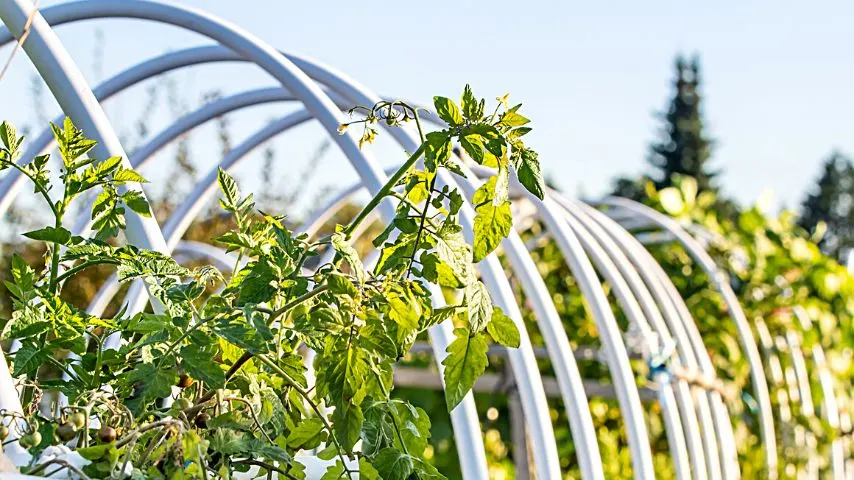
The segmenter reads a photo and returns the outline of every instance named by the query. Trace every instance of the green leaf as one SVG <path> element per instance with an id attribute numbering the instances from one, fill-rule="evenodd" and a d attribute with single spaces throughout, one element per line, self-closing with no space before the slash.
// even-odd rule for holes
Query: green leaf
<path id="1" fill-rule="evenodd" d="M 16 150 L 19 144 L 16 130 L 14 126 L 10 123 L 4 120 L 0 126 L 0 141 L 2 141 L 3 145 L 8 151 L 12 152 Z"/>
<path id="2" fill-rule="evenodd" d="M 500 308 L 494 307 L 491 320 L 486 327 L 487 331 L 495 342 L 508 347 L 517 348 L 520 346 L 520 334 L 518 329 L 513 320 L 504 314 Z"/>
<path id="3" fill-rule="evenodd" d="M 449 282 L 440 283 L 440 285 L 457 288 L 468 281 L 471 275 L 471 263 L 472 257 L 471 250 L 460 230 L 456 228 L 451 228 L 443 225 L 436 237 L 435 253 L 439 260 L 444 264 L 448 266 L 453 275 L 456 280 L 456 285 Z"/>
<path id="4" fill-rule="evenodd" d="M 365 457 L 361 457 L 359 460 L 359 480 L 382 480 L 380 476 L 378 471 L 371 465 Z"/>
<path id="5" fill-rule="evenodd" d="M 445 97 L 435 96 L 434 99 L 434 104 L 437 113 L 440 118 L 452 126 L 458 126 L 463 124 L 464 120 L 460 111 L 456 104 L 451 100 Z"/>
<path id="6" fill-rule="evenodd" d="M 476 135 L 470 135 L 464 136 L 460 135 L 459 140 L 460 144 L 465 152 L 478 164 L 483 164 L 484 156 L 484 148 L 480 138 Z"/>
<path id="7" fill-rule="evenodd" d="M 347 404 L 337 405 L 332 413 L 332 426 L 337 440 L 345 450 L 351 451 L 360 438 L 361 428 L 364 419 L 362 409 L 357 405 Z"/>
<path id="8" fill-rule="evenodd" d="M 393 290 L 387 293 L 386 298 L 388 305 L 388 312 L 389 318 L 399 325 L 399 326 L 407 331 L 417 330 L 418 326 L 419 314 L 414 298 L 403 289 L 402 290 Z"/>
<path id="9" fill-rule="evenodd" d="M 302 449 L 314 449 L 327 439 L 324 430 L 324 425 L 321 419 L 316 417 L 312 417 L 304 420 L 297 425 L 290 433 L 287 438 L 287 446 L 297 450 Z"/>
<path id="10" fill-rule="evenodd" d="M 148 182 L 144 177 L 134 170 L 126 168 L 122 168 L 113 175 L 113 181 L 119 183 L 131 182 L 136 183 L 146 183 Z"/>
<path id="11" fill-rule="evenodd" d="M 421 329 L 426 329 L 434 325 L 441 323 L 450 318 L 460 309 L 460 306 L 455 305 L 443 307 L 433 309 L 432 313 L 428 316 L 423 317 L 422 320 Z"/>
<path id="12" fill-rule="evenodd" d="M 451 135 L 444 130 L 439 132 L 429 132 L 426 136 L 426 148 L 425 155 L 426 157 L 425 166 L 428 172 L 435 172 L 437 165 L 441 165 L 448 161 L 452 152 L 452 146 Z"/>
<path id="13" fill-rule="evenodd" d="M 416 471 L 419 479 L 424 480 L 446 480 L 446 477 L 439 472 L 436 467 L 417 457 L 413 457 L 414 465 Z"/>
<path id="14" fill-rule="evenodd" d="M 31 239 L 51 243 L 57 243 L 61 245 L 68 245 L 71 239 L 71 232 L 62 227 L 48 227 L 24 233 L 23 235 Z"/>
<path id="15" fill-rule="evenodd" d="M 142 192 L 134 190 L 129 190 L 121 195 L 122 202 L 134 212 L 143 217 L 151 217 L 150 205 Z"/>
<path id="16" fill-rule="evenodd" d="M 255 304 L 260 304 L 270 301 L 277 291 L 276 284 L 277 277 L 270 263 L 263 258 L 249 264 L 244 268 L 248 273 L 242 280 L 239 285 L 238 305 Z"/>
<path id="17" fill-rule="evenodd" d="M 48 361 L 48 357 L 51 353 L 43 347 L 38 347 L 30 343 L 25 343 L 15 353 L 13 361 L 13 376 L 25 375 L 29 377 L 35 376 L 41 366 Z"/>
<path id="18" fill-rule="evenodd" d="M 328 394 L 332 400 L 334 404 L 341 405 L 348 403 L 359 405 L 367 393 L 367 386 L 365 381 L 370 375 L 368 352 L 358 345 L 351 342 L 345 337 L 336 342 L 331 340 L 327 341 L 327 345 L 323 352 L 318 354 L 315 361 L 315 369 L 317 373 L 317 378 L 316 382 L 318 390 L 321 394 Z"/>
<path id="19" fill-rule="evenodd" d="M 352 298 L 357 298 L 359 294 L 359 290 L 346 276 L 335 273 L 330 273 L 327 277 L 327 284 L 331 293 L 338 294 L 348 295 Z"/>
<path id="20" fill-rule="evenodd" d="M 136 315 L 131 319 L 128 322 L 125 328 L 131 332 L 140 333 L 152 333 L 162 331 L 172 327 L 171 318 L 165 315 L 156 315 L 143 312 Z"/>
<path id="21" fill-rule="evenodd" d="M 427 414 L 423 409 L 414 406 L 404 401 L 392 400 L 389 404 L 389 414 L 392 415 L 394 420 L 393 425 L 396 425 L 400 435 L 397 440 L 403 439 L 405 450 L 414 453 L 419 454 L 424 451 L 427 447 L 430 436 L 431 423 Z"/>
<path id="22" fill-rule="evenodd" d="M 154 400 L 167 397 L 172 394 L 172 386 L 176 384 L 177 376 L 174 370 L 168 367 L 159 367 L 152 363 L 139 363 L 128 375 L 128 384 L 132 385 L 136 384 L 141 385 L 136 391 L 137 397 L 128 402 L 131 410 L 138 412 Z"/>
<path id="23" fill-rule="evenodd" d="M 440 260 L 434 253 L 424 252 L 420 257 L 421 267 L 421 276 L 426 280 L 444 287 L 453 288 L 462 288 L 464 285 L 458 278 L 450 266 L 446 263 Z"/>
<path id="24" fill-rule="evenodd" d="M 518 127 L 526 124 L 531 121 L 517 112 L 521 105 L 522 104 L 518 104 L 505 112 L 501 117 L 499 124 L 500 125 L 508 127 Z"/>
<path id="25" fill-rule="evenodd" d="M 224 169 L 220 168 L 218 170 L 217 177 L 219 186 L 224 196 L 224 205 L 231 210 L 235 210 L 240 202 L 240 197 L 241 193 L 237 184 L 233 177 L 227 173 Z"/>
<path id="26" fill-rule="evenodd" d="M 473 260 L 478 262 L 494 251 L 502 240 L 510 233 L 513 224 L 510 203 L 506 202 L 498 206 L 492 205 L 497 177 L 492 177 L 489 181 L 477 189 L 472 200 L 476 206 L 476 213 L 474 225 Z"/>
<path id="27" fill-rule="evenodd" d="M 71 121 L 70 117 L 66 117 L 62 128 L 52 123 L 51 128 L 57 141 L 57 146 L 63 161 L 64 166 L 70 171 L 72 170 L 76 160 L 91 150 L 98 143 L 85 137 L 82 131 L 78 130 Z"/>
<path id="28" fill-rule="evenodd" d="M 414 463 L 412 457 L 394 448 L 389 447 L 382 450 L 377 456 L 373 463 L 374 466 L 384 480 L 407 480 L 414 470 Z"/>
<path id="29" fill-rule="evenodd" d="M 545 182 L 542 174 L 540 164 L 538 160 L 538 155 L 534 150 L 525 149 L 520 152 L 519 161 L 515 168 L 520 183 L 530 192 L 540 199 L 544 199 L 546 188 Z"/>
<path id="30" fill-rule="evenodd" d="M 449 412 L 458 405 L 473 386 L 476 380 L 485 370 L 488 364 L 487 352 L 488 347 L 482 335 L 476 334 L 472 336 L 467 328 L 458 328 L 454 330 L 456 338 L 447 348 L 448 355 L 442 362 L 445 367 L 444 375 L 445 383 L 445 394 Z"/>
<path id="31" fill-rule="evenodd" d="M 332 246 L 341 257 L 348 263 L 352 270 L 353 275 L 356 277 L 360 284 L 364 284 L 367 280 L 367 275 L 358 253 L 347 240 L 345 234 L 338 232 L 332 235 L 331 240 Z"/>
<path id="32" fill-rule="evenodd" d="M 346 473 L 346 468 L 341 460 L 337 460 L 335 464 L 329 466 L 324 474 L 319 480 L 342 480 L 347 478 Z"/>
<path id="33" fill-rule="evenodd" d="M 225 385 L 225 374 L 220 365 L 215 359 L 217 354 L 198 345 L 192 344 L 181 347 L 181 368 L 191 376 L 203 382 L 212 388 L 219 388 Z"/>
<path id="34" fill-rule="evenodd" d="M 461 100 L 461 105 L 463 114 L 467 120 L 479 120 L 483 113 L 478 108 L 478 102 L 471 89 L 470 85 L 467 84 L 464 89 Z"/>
<path id="35" fill-rule="evenodd" d="M 465 302 L 467 308 L 468 320 L 470 328 L 473 332 L 479 333 L 492 321 L 493 307 L 492 301 L 486 286 L 479 280 L 467 284 L 464 291 Z"/>

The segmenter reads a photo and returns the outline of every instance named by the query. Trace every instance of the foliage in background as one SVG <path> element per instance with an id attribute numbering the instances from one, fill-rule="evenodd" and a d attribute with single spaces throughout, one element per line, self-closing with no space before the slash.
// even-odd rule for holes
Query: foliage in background
<path id="1" fill-rule="evenodd" d="M 770 386 L 781 457 L 781 478 L 790 478 L 803 469 L 813 440 L 821 458 L 829 458 L 830 441 L 839 435 L 851 433 L 830 427 L 820 408 L 823 396 L 812 354 L 813 346 L 820 345 L 824 350 L 835 384 L 835 392 L 844 419 L 852 414 L 850 382 L 854 375 L 851 340 L 854 336 L 854 278 L 835 259 L 822 254 L 816 243 L 821 237 L 811 237 L 797 225 L 795 213 L 784 211 L 776 216 L 767 215 L 768 202 L 743 209 L 735 219 L 714 209 L 716 201 L 712 192 L 697 193 L 697 184 L 691 177 L 676 178 L 676 186 L 655 192 L 649 203 L 661 211 L 681 220 L 688 228 L 694 228 L 700 238 L 705 238 L 718 266 L 726 271 L 759 343 Z M 738 443 L 746 478 L 762 474 L 748 469 L 763 465 L 747 364 L 739 344 L 735 327 L 710 281 L 679 246 L 665 245 L 653 249 L 656 258 L 668 271 L 689 305 L 719 374 L 741 390 L 742 401 L 730 405 L 742 411 L 736 422 Z M 810 374 L 810 388 L 819 416 L 818 420 L 801 411 L 799 394 L 790 384 L 793 368 L 792 354 L 785 341 L 787 334 L 795 334 L 804 353 Z M 811 320 L 806 326 L 793 315 L 796 307 L 803 307 Z M 774 373 L 780 366 L 785 370 L 781 378 Z M 850 420 L 843 428 L 850 431 Z M 820 467 L 827 471 L 826 461 Z"/>
<path id="2" fill-rule="evenodd" d="M 820 237 L 818 241 L 823 253 L 829 256 L 840 259 L 854 246 L 854 167 L 850 158 L 835 150 L 822 165 L 822 172 L 813 190 L 808 193 L 802 203 L 801 210 L 797 223 L 811 234 Z"/>

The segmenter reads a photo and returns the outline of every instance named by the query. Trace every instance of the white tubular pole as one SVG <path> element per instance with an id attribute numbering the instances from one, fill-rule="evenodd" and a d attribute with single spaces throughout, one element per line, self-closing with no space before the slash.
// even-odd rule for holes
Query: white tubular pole
<path id="1" fill-rule="evenodd" d="M 707 377 L 714 378 L 716 373 L 695 324 L 686 308 L 678 314 L 672 305 L 682 300 L 668 298 L 668 293 L 676 291 L 665 275 L 655 275 L 661 268 L 632 236 L 600 212 L 579 202 L 561 199 L 561 203 L 572 213 L 581 216 L 583 211 L 594 223 L 590 229 L 602 228 L 601 238 L 610 236 L 611 241 L 603 240 L 620 259 L 616 265 L 635 265 L 626 271 L 627 277 L 637 280 L 631 283 L 638 287 L 637 294 L 644 299 L 643 305 L 660 305 L 664 314 L 663 318 L 657 309 L 651 313 L 651 318 L 657 321 L 665 321 L 676 338 L 676 345 L 688 369 L 698 369 Z M 697 412 L 702 424 L 703 446 L 710 461 L 709 468 L 711 477 L 735 478 L 739 477 L 736 451 L 730 422 L 720 395 L 716 392 L 691 388 L 697 398 Z M 641 285 L 641 276 L 651 291 Z"/>
<path id="2" fill-rule="evenodd" d="M 768 477 L 775 480 L 778 476 L 778 455 L 769 390 L 762 362 L 754 335 L 735 294 L 728 282 L 728 276 L 719 269 L 712 258 L 695 239 L 685 232 L 676 221 L 646 206 L 630 200 L 610 197 L 598 203 L 607 206 L 623 209 L 636 215 L 645 217 L 672 234 L 697 264 L 704 270 L 711 282 L 721 295 L 727 307 L 729 313 L 737 328 L 741 345 L 748 360 L 754 392 L 759 408 L 759 418 L 761 438 L 764 446 L 766 467 Z"/>
<path id="3" fill-rule="evenodd" d="M 583 243 L 597 263 L 599 270 L 612 286 L 627 316 L 635 321 L 647 321 L 635 296 L 643 302 L 646 311 L 651 314 L 652 327 L 659 336 L 662 346 L 674 342 L 680 354 L 674 361 L 676 365 L 681 365 L 691 370 L 696 369 L 696 362 L 690 344 L 677 329 L 677 340 L 672 339 L 670 330 L 664 323 L 654 303 L 628 260 L 605 233 L 597 229 L 597 225 L 589 221 L 582 211 L 576 212 L 577 208 L 567 208 L 567 221 L 579 235 Z M 679 405 L 693 470 L 694 478 L 720 478 L 719 463 L 716 442 L 708 440 L 705 435 L 714 433 L 713 425 L 704 423 L 702 430 L 698 418 L 703 421 L 702 404 L 706 402 L 705 398 L 699 399 L 695 408 L 691 387 L 684 380 L 672 379 L 676 386 L 675 399 Z M 630 297 L 633 301 L 620 297 Z M 679 458 L 674 455 L 674 462 Z"/>
<path id="4" fill-rule="evenodd" d="M 693 472 L 693 478 L 700 479 L 707 478 L 706 460 L 703 453 L 700 429 L 689 388 L 685 382 L 677 379 L 658 378 L 665 382 L 660 385 L 660 398 L 662 409 L 669 407 L 677 407 L 674 413 L 674 418 L 681 418 L 683 432 L 685 439 L 681 442 L 671 444 L 671 452 L 677 471 Z M 564 217 L 570 228 L 575 232 L 603 279 L 610 284 L 617 300 L 630 322 L 640 329 L 645 339 L 652 340 L 652 330 L 657 334 L 662 345 L 674 342 L 667 328 L 662 329 L 660 325 L 650 325 L 630 287 L 610 256 L 604 251 L 603 247 L 585 226 L 571 213 Z M 658 352 L 648 350 L 643 354 L 646 358 Z M 680 443 L 687 447 L 687 451 L 676 450 Z M 679 358 L 673 358 L 674 362 L 678 365 L 682 363 Z M 668 438 L 673 437 L 673 433 L 668 431 Z M 665 400 L 671 399 L 675 400 L 675 404 Z M 652 349 L 651 345 L 645 345 L 647 349 Z M 673 391 L 674 382 L 678 387 Z"/>
<path id="5" fill-rule="evenodd" d="M 840 426 L 839 409 L 833 383 L 833 378 L 828 368 L 823 347 L 818 343 L 812 347 L 812 358 L 822 393 L 823 414 L 829 426 L 837 431 Z M 830 450 L 830 464 L 833 480 L 843 480 L 845 476 L 845 454 L 842 439 L 838 437 L 832 440 Z M 798 306 L 793 309 L 794 314 L 799 321 L 804 331 L 808 331 L 813 328 L 810 316 L 803 307 Z"/>
<path id="6" fill-rule="evenodd" d="M 641 276 L 662 312 L 665 320 L 677 337 L 677 341 L 684 347 L 690 347 L 696 356 L 697 366 L 703 374 L 709 378 L 716 378 L 716 372 L 698 329 L 687 307 L 674 286 L 661 267 L 634 237 L 601 212 L 583 204 L 583 210 L 602 228 L 606 231 L 625 253 L 626 257 L 635 267 L 635 272 Z M 737 451 L 729 415 L 720 393 L 715 391 L 706 391 L 711 406 L 711 412 L 720 448 L 721 473 L 728 479 L 740 477 Z M 571 202 L 558 197 L 564 205 Z M 706 412 L 699 413 L 705 416 Z"/>

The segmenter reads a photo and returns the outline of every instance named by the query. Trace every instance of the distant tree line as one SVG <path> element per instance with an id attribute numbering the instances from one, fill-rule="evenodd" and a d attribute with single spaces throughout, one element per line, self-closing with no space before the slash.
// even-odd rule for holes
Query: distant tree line
<path id="1" fill-rule="evenodd" d="M 712 190 L 718 195 L 716 208 L 736 214 L 739 208 L 734 201 L 721 194 L 717 179 L 721 172 L 711 165 L 715 141 L 706 134 L 703 121 L 700 64 L 699 56 L 688 59 L 680 55 L 675 60 L 675 77 L 673 81 L 673 93 L 666 111 L 656 115 L 661 120 L 660 135 L 650 144 L 646 161 L 650 170 L 639 177 L 620 177 L 614 183 L 612 194 L 641 201 L 648 196 L 647 185 L 652 185 L 658 190 L 671 186 L 679 176 L 690 176 L 697 180 L 698 192 Z M 843 258 L 854 245 L 854 164 L 849 156 L 835 150 L 823 162 L 820 176 L 814 186 L 807 192 L 798 212 L 798 224 L 814 237 L 825 254 L 838 258 Z"/>

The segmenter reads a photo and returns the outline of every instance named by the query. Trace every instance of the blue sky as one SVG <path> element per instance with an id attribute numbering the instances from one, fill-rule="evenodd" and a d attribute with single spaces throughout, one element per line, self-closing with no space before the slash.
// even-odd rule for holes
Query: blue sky
<path id="1" fill-rule="evenodd" d="M 779 203 L 795 207 L 818 174 L 820 162 L 835 148 L 854 154 L 854 69 L 850 20 L 854 15 L 854 4 L 847 2 L 693 2 L 547 2 L 471 1 L 387 2 L 183 0 L 248 29 L 277 47 L 317 59 L 340 69 L 377 92 L 427 102 L 435 94 L 457 97 L 465 83 L 471 83 L 477 95 L 491 98 L 509 91 L 534 123 L 529 143 L 538 149 L 546 171 L 567 191 L 591 196 L 605 192 L 616 175 L 639 173 L 645 168 L 646 147 L 659 126 L 653 115 L 667 107 L 675 53 L 701 54 L 704 80 L 704 110 L 709 134 L 717 140 L 713 165 L 723 170 L 723 190 L 743 202 L 753 201 L 768 187 Z M 61 27 L 58 33 L 92 82 L 98 79 L 91 60 L 97 27 L 104 34 L 103 77 L 164 52 L 210 42 L 172 27 L 120 20 L 106 20 Z M 273 84 L 259 69 L 243 65 L 199 66 L 173 77 L 189 108 L 197 108 L 202 92 L 217 88 L 228 93 Z M 22 56 L 1 83 L 0 115 L 21 125 L 35 123 L 29 92 L 33 70 Z M 318 126 L 307 126 L 274 141 L 279 157 L 289 165 L 304 163 L 323 136 Z M 108 114 L 127 132 L 143 107 L 145 85 L 108 104 Z M 278 105 L 240 113 L 231 120 L 236 141 L 293 107 Z M 330 153 L 314 183 L 342 185 L 356 178 L 337 153 Z M 209 128 L 193 136 L 193 160 L 205 171 L 217 158 Z M 401 161 L 402 152 L 380 141 L 376 153 L 388 165 Z M 162 107 L 149 116 L 154 133 L 167 124 L 172 114 Z M 45 110 L 52 117 L 57 108 L 49 103 Z M 3 62 L 11 50 L 8 46 L 0 51 Z M 149 173 L 156 181 L 163 168 Z M 243 176 L 251 177 L 251 167 L 243 168 Z M 59 2 L 42 0 L 43 7 Z"/>

